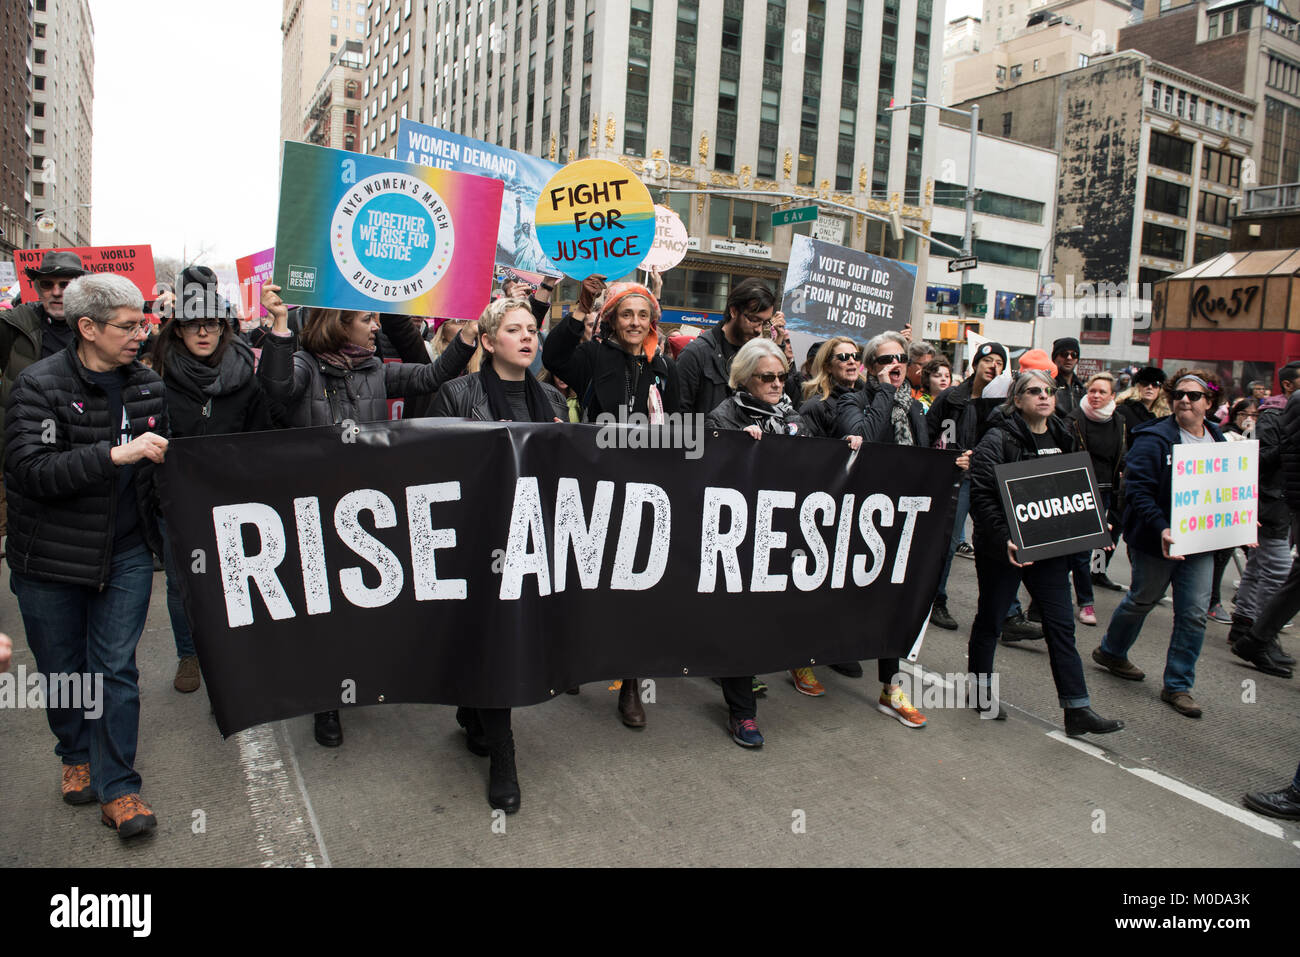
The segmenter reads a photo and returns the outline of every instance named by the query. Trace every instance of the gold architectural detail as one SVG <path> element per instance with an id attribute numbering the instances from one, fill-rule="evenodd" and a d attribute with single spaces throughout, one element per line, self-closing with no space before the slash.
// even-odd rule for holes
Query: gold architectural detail
<path id="1" fill-rule="evenodd" d="M 706 132 L 701 135 L 698 146 L 698 154 L 701 164 L 706 164 L 709 152 L 709 138 Z"/>
<path id="2" fill-rule="evenodd" d="M 886 213 L 890 212 L 891 208 L 890 204 L 884 201 L 877 199 L 868 199 L 867 208 L 869 212 Z"/>
<path id="3" fill-rule="evenodd" d="M 830 183 L 828 179 L 823 179 L 819 185 L 818 192 L 821 198 L 828 198 L 830 187 Z"/>
<path id="4" fill-rule="evenodd" d="M 863 233 L 864 223 L 865 218 L 861 216 L 856 216 L 856 236 L 861 237 Z"/>
<path id="5" fill-rule="evenodd" d="M 790 149 L 785 152 L 783 163 L 783 170 L 784 174 L 787 178 L 791 175 L 793 159 Z"/>
<path id="6" fill-rule="evenodd" d="M 597 145 L 599 130 L 599 123 L 598 116 L 593 115 L 591 120 L 590 143 L 590 147 L 593 151 Z"/>
<path id="7" fill-rule="evenodd" d="M 575 152 L 571 147 L 567 152 L 567 163 L 573 163 L 575 159 Z"/>
<path id="8" fill-rule="evenodd" d="M 670 172 L 673 178 L 688 180 L 693 180 L 695 176 L 695 169 L 692 167 L 686 167 L 678 165 L 670 165 Z"/>
<path id="9" fill-rule="evenodd" d="M 650 157 L 654 160 L 659 161 L 664 159 L 664 154 L 662 149 L 654 149 Z"/>
<path id="10" fill-rule="evenodd" d="M 800 186 L 796 185 L 794 188 L 794 192 L 799 195 L 810 197 L 816 197 L 816 191 L 809 187 Z"/>
<path id="11" fill-rule="evenodd" d="M 848 194 L 834 193 L 830 195 L 830 200 L 834 202 L 840 203 L 845 205 L 856 206 L 854 195 Z"/>
<path id="12" fill-rule="evenodd" d="M 781 185 L 775 181 L 754 179 L 752 189 L 763 191 L 778 191 Z"/>
<path id="13" fill-rule="evenodd" d="M 720 185 L 734 187 L 740 187 L 739 179 L 735 174 L 725 173 L 721 173 L 713 170 L 710 180 L 711 185 Z"/>
<path id="14" fill-rule="evenodd" d="M 925 194 L 925 204 L 928 206 L 933 204 L 934 181 L 932 177 L 927 179 Z"/>
<path id="15" fill-rule="evenodd" d="M 919 220 L 923 219 L 924 211 L 921 207 L 904 205 L 900 209 L 901 215 L 905 218 Z"/>
<path id="16" fill-rule="evenodd" d="M 865 191 L 867 180 L 867 168 L 864 164 L 860 166 L 858 181 L 860 190 Z"/>
<path id="17" fill-rule="evenodd" d="M 696 206 L 697 214 L 703 214 L 705 206 L 705 195 L 697 195 Z"/>
<path id="18" fill-rule="evenodd" d="M 741 187 L 746 189 L 750 187 L 753 181 L 752 172 L 752 167 L 748 164 L 742 165 L 739 179 Z"/>
<path id="19" fill-rule="evenodd" d="M 606 148 L 612 148 L 616 138 L 616 121 L 613 113 L 608 113 L 605 129 L 605 140 Z"/>
<path id="20" fill-rule="evenodd" d="M 557 153 L 557 140 L 556 136 L 553 132 L 550 137 L 549 159 L 553 162 L 556 161 Z"/>

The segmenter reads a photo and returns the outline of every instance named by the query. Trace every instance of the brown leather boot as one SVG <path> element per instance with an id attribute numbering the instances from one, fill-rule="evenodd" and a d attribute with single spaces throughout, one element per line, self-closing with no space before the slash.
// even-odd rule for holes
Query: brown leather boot
<path id="1" fill-rule="evenodd" d="M 630 728 L 644 728 L 646 724 L 646 715 L 640 697 L 640 680 L 635 678 L 623 678 L 619 700 L 619 710 L 623 723 Z"/>

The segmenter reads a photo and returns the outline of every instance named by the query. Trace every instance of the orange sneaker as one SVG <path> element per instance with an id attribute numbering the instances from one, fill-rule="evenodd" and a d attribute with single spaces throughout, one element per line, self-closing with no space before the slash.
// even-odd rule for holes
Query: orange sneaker
<path id="1" fill-rule="evenodd" d="M 73 765 L 63 765 L 61 790 L 63 799 L 67 804 L 76 805 L 89 803 L 95 800 L 95 795 L 91 787 L 90 766 L 87 762 Z"/>
<path id="2" fill-rule="evenodd" d="M 906 726 L 912 728 L 924 727 L 928 719 L 913 706 L 907 696 L 900 688 L 896 688 L 892 693 L 883 689 L 877 706 L 879 711 L 897 719 Z"/>
<path id="3" fill-rule="evenodd" d="M 810 696 L 821 696 L 826 693 L 824 686 L 820 683 L 811 667 L 794 669 L 790 672 L 793 678 L 795 687 L 800 693 Z"/>
<path id="4" fill-rule="evenodd" d="M 141 798 L 139 794 L 131 793 L 101 806 L 101 820 L 105 825 L 116 829 L 121 839 L 125 840 L 140 834 L 155 830 L 157 821 L 151 809 Z"/>

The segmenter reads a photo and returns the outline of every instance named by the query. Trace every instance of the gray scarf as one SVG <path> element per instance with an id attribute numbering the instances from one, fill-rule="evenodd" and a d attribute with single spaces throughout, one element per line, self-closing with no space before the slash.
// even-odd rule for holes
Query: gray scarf
<path id="1" fill-rule="evenodd" d="M 893 427 L 895 444 L 902 446 L 914 446 L 914 438 L 911 430 L 909 410 L 913 400 L 908 384 L 905 380 L 900 387 L 896 389 L 891 410 L 891 423 Z"/>

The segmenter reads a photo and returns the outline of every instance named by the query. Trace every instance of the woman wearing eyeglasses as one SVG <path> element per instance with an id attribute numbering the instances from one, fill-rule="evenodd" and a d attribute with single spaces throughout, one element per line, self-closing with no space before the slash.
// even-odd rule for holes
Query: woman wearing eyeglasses
<path id="1" fill-rule="evenodd" d="M 164 323 L 152 353 L 153 368 L 164 379 L 172 438 L 250 432 L 274 428 L 270 407 L 254 372 L 255 364 L 251 349 L 239 338 L 230 320 L 221 316 L 215 285 L 184 289 L 176 316 Z M 169 538 L 164 534 L 164 564 L 166 571 L 167 603 L 179 662 L 173 686 L 182 693 L 196 692 L 200 684 L 198 661 L 180 589 L 180 575 L 171 552 Z M 192 295 L 202 290 L 208 295 Z"/>
<path id="2" fill-rule="evenodd" d="M 1203 711 L 1191 694 L 1204 635 L 1214 564 L 1214 552 L 1174 556 L 1169 553 L 1173 540 L 1170 524 L 1173 447 L 1178 444 L 1223 442 L 1223 433 L 1206 418 L 1220 389 L 1214 375 L 1201 369 L 1182 369 L 1166 382 L 1173 415 L 1135 429 L 1125 464 L 1124 538 L 1129 547 L 1132 570 L 1132 584 L 1112 616 L 1100 646 L 1092 654 L 1093 660 L 1118 677 L 1139 682 L 1146 675 L 1127 658 L 1148 614 L 1173 583 L 1174 619 L 1160 698 L 1186 717 L 1199 718 Z"/>
<path id="3" fill-rule="evenodd" d="M 282 409 L 281 419 L 290 427 L 324 426 L 385 421 L 389 418 L 387 399 L 396 397 L 421 396 L 436 392 L 442 384 L 460 375 L 477 346 L 477 323 L 467 323 L 435 364 L 384 363 L 374 355 L 379 322 L 376 313 L 309 308 L 301 334 L 302 349 L 294 352 L 294 338 L 288 327 L 288 309 L 279 296 L 280 287 L 270 284 L 263 286 L 262 303 L 272 318 L 271 332 L 265 337 L 258 375 L 272 405 Z M 315 739 L 324 747 L 338 747 L 343 739 L 338 710 L 315 714 Z"/>
<path id="4" fill-rule="evenodd" d="M 861 366 L 862 350 L 848 337 L 836 337 L 820 345 L 809 368 L 808 378 L 803 387 L 804 401 L 798 411 L 805 424 L 807 434 L 819 437 L 834 437 L 836 412 L 839 396 L 845 392 L 862 389 Z"/>
<path id="5" fill-rule="evenodd" d="M 924 414 L 918 401 L 914 399 L 906 379 L 908 344 L 901 334 L 893 331 L 880 334 L 869 341 L 863 351 L 865 388 L 860 392 L 844 393 L 838 401 L 836 426 L 837 434 L 848 437 L 860 437 L 863 441 L 928 448 L 930 443 Z M 922 728 L 928 720 L 911 703 L 896 681 L 899 671 L 898 658 L 878 659 L 878 677 L 883 686 L 876 708 L 910 728 Z M 835 670 L 850 677 L 860 677 L 863 673 L 859 662 L 850 662 L 831 665 Z"/>
<path id="6" fill-rule="evenodd" d="M 1006 719 L 1005 709 L 993 698 L 991 679 L 999 632 L 1022 581 L 1041 611 L 1050 664 L 1068 736 L 1120 731 L 1124 722 L 1105 719 L 1092 710 L 1076 642 L 1069 579 L 1069 555 L 1020 563 L 1008 526 L 995 473 L 997 465 L 1075 451 L 1075 443 L 1065 424 L 1054 414 L 1056 385 L 1046 369 L 1023 370 L 1014 382 L 1005 403 L 993 413 L 992 425 L 973 453 L 970 471 L 976 571 L 979 588 L 978 605 L 968 644 L 968 662 L 978 684 L 977 708 L 988 718 Z"/>

